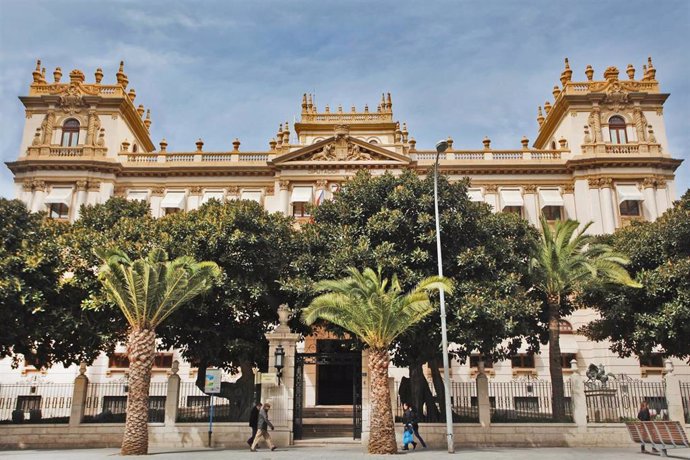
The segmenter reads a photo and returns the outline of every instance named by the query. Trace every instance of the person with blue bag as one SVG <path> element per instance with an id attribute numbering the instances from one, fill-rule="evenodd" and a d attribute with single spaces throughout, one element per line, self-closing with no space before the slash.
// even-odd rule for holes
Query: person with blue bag
<path id="1" fill-rule="evenodd" d="M 413 449 L 416 449 L 416 444 L 413 439 L 413 433 L 414 431 L 412 425 L 409 423 L 405 425 L 403 436 L 403 446 L 402 450 L 409 450 L 408 446 L 411 442 Z"/>

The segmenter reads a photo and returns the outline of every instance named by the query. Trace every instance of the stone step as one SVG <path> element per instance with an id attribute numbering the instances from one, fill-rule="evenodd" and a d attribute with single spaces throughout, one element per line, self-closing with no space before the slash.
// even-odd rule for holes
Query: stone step
<path id="1" fill-rule="evenodd" d="M 305 418 L 320 418 L 324 419 L 333 418 L 339 418 L 352 417 L 352 406 L 317 406 L 315 407 L 309 407 L 303 408 L 302 416 Z"/>
<path id="2" fill-rule="evenodd" d="M 305 425 L 309 424 L 310 425 L 347 425 L 352 426 L 353 422 L 351 414 L 349 417 L 330 417 L 326 418 L 314 417 L 303 417 L 301 422 Z"/>
<path id="3" fill-rule="evenodd" d="M 353 433 L 353 428 L 351 424 L 350 426 L 344 425 L 326 425 L 320 424 L 316 425 L 310 424 L 304 424 L 302 432 L 304 438 L 315 438 L 351 437 Z"/>

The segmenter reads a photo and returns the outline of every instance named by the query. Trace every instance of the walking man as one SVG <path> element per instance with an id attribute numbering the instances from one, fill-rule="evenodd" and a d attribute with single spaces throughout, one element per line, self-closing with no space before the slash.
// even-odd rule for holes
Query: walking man
<path id="1" fill-rule="evenodd" d="M 419 433 L 419 429 L 418 418 L 417 413 L 411 405 L 407 403 L 403 403 L 404 414 L 403 415 L 403 423 L 407 425 L 408 424 L 412 426 L 415 435 L 419 440 L 423 448 L 428 448 L 425 442 Z M 413 448 L 416 448 L 416 443 L 413 442 Z"/>
<path id="2" fill-rule="evenodd" d="M 276 448 L 276 447 L 272 442 L 270 435 L 268 432 L 268 427 L 270 427 L 272 431 L 274 428 L 268 417 L 268 412 L 271 407 L 270 403 L 265 403 L 259 411 L 258 418 L 258 430 L 256 435 L 250 448 L 251 451 L 255 452 L 259 441 L 263 439 L 273 452 Z"/>
<path id="3" fill-rule="evenodd" d="M 247 441 L 248 445 L 251 447 L 257 433 L 259 412 L 262 406 L 262 402 L 257 402 L 251 411 L 249 421 L 249 426 L 251 427 L 252 431 L 251 437 Z"/>

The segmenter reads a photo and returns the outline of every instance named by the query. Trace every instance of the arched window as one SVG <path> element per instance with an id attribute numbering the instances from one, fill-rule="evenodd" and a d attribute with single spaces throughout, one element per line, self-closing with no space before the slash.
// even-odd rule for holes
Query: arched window
<path id="1" fill-rule="evenodd" d="M 619 116 L 614 116 L 609 119 L 609 128 L 611 143 L 616 144 L 627 144 L 626 124 L 624 119 Z"/>
<path id="2" fill-rule="evenodd" d="M 137 153 L 138 152 L 138 148 L 136 144 L 133 144 L 132 151 L 133 153 Z"/>
<path id="3" fill-rule="evenodd" d="M 556 150 L 557 148 L 556 142 L 554 139 L 551 143 L 551 148 L 552 150 Z"/>
<path id="4" fill-rule="evenodd" d="M 559 322 L 559 328 L 560 334 L 573 334 L 573 327 L 570 322 L 566 321 L 567 320 L 560 319 Z"/>
<path id="5" fill-rule="evenodd" d="M 63 125 L 62 130 L 61 146 L 68 147 L 73 147 L 78 145 L 80 125 L 76 119 L 70 119 L 65 121 Z"/>

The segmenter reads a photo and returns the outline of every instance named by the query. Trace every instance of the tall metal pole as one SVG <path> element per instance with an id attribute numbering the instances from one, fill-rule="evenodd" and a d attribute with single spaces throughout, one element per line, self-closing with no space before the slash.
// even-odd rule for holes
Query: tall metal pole
<path id="1" fill-rule="evenodd" d="M 440 308 L 442 335 L 442 346 L 444 373 L 446 425 L 446 430 L 448 453 L 454 453 L 453 428 L 451 401 L 451 392 L 448 349 L 445 301 L 444 291 L 441 289 L 439 293 L 440 299 Z M 434 169 L 434 195 L 435 217 L 437 251 L 438 269 L 438 276 L 443 277 L 442 258 L 438 196 L 438 169 L 440 154 L 446 151 L 448 145 L 446 141 L 441 141 L 436 144 L 437 152 Z"/>

